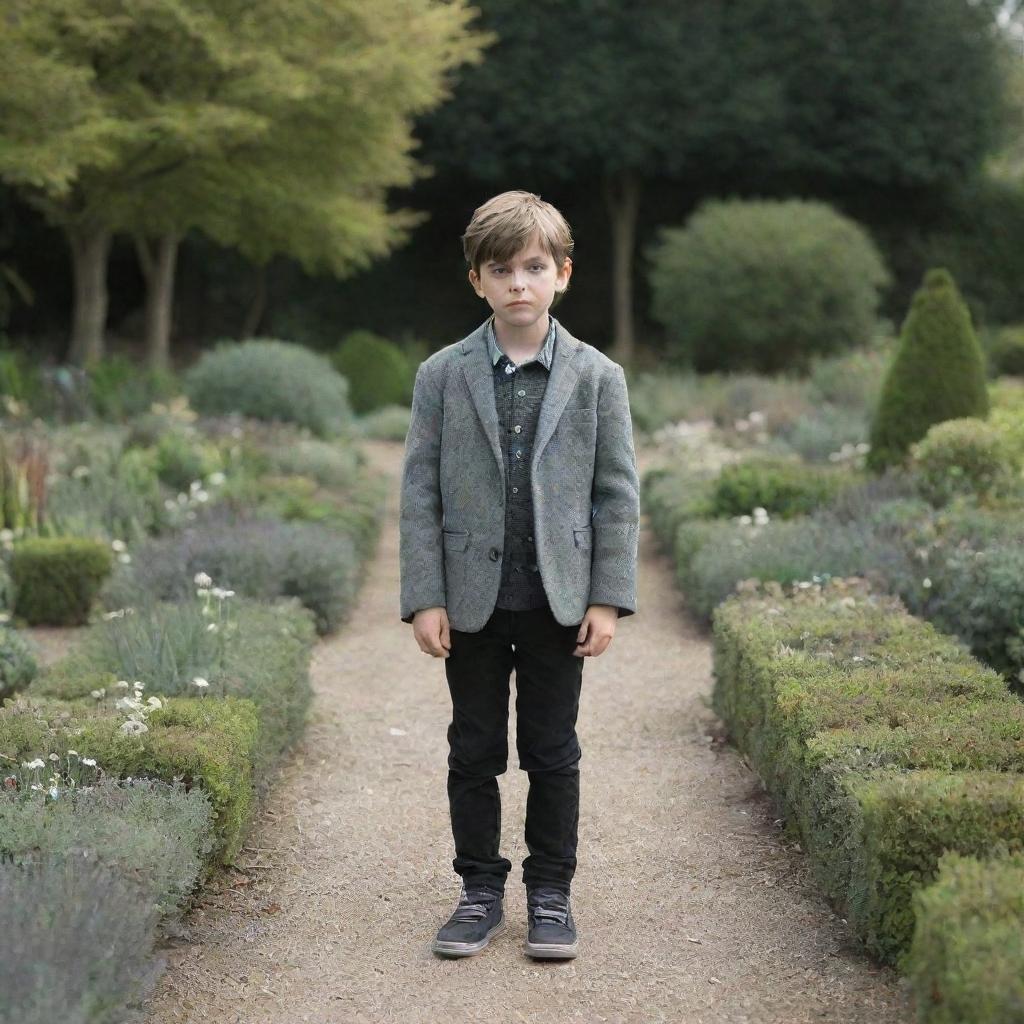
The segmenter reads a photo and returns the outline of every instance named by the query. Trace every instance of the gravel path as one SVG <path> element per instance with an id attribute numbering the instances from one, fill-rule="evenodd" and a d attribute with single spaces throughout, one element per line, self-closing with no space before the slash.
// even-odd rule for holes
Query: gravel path
<path id="1" fill-rule="evenodd" d="M 505 895 L 509 929 L 477 957 L 449 961 L 430 953 L 430 940 L 456 904 L 458 889 L 446 795 L 446 730 L 451 710 L 442 661 L 421 653 L 398 613 L 398 484 L 403 446 L 373 441 L 365 446 L 374 463 L 393 478 L 382 542 L 355 615 L 339 636 L 322 641 L 314 654 L 315 718 L 271 794 L 235 870 L 220 873 L 188 919 L 188 934 L 161 949 L 169 964 L 150 1005 L 149 1023 L 212 1021 L 222 1024 L 509 1022 L 714 1022 L 887 1024 L 914 1020 L 910 996 L 894 973 L 862 957 L 852 934 L 816 893 L 801 852 L 783 843 L 771 803 L 737 751 L 722 743 L 707 698 L 711 688 L 710 643 L 691 624 L 646 522 L 641 532 L 638 613 L 622 621 L 605 654 L 587 660 L 578 730 L 583 751 L 578 859 L 572 898 L 582 952 L 574 961 L 536 962 L 524 955 L 523 824 L 528 778 L 516 765 L 513 693 L 509 771 L 502 776 L 503 852 L 514 864 Z"/>

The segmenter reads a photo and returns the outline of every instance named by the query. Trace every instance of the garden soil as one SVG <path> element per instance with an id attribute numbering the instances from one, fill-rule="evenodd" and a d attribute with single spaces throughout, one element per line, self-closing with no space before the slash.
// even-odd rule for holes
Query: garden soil
<path id="1" fill-rule="evenodd" d="M 430 951 L 431 939 L 456 905 L 459 894 L 446 793 L 447 727 L 451 710 L 442 661 L 421 652 L 399 614 L 398 494 L 403 445 L 372 441 L 365 446 L 374 464 L 392 479 L 381 540 L 357 608 L 339 635 L 319 641 L 311 668 L 316 701 L 305 738 L 290 756 L 235 865 L 216 874 L 186 918 L 183 933 L 159 945 L 168 966 L 149 1004 L 146 1022 L 430 1024 L 552 1022 L 801 1024 L 820 1021 L 875 1024 L 914 1020 L 907 983 L 863 955 L 848 925 L 833 914 L 813 885 L 804 853 L 783 838 L 777 810 L 707 705 L 713 679 L 709 638 L 691 620 L 645 518 L 641 532 L 637 614 L 621 620 L 605 654 L 586 660 L 578 732 L 582 749 L 578 865 L 572 890 L 581 954 L 571 961 L 533 961 L 523 951 L 526 926 L 521 870 L 527 778 L 516 762 L 513 676 L 509 771 L 500 777 L 503 811 L 501 852 L 515 865 L 506 888 L 507 931 L 476 957 L 444 960 Z M 642 473 L 655 457 L 643 449 L 637 454 Z"/>

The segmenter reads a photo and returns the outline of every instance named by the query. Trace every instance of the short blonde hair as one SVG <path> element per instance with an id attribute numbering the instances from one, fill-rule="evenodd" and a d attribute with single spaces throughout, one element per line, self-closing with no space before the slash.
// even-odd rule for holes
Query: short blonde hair
<path id="1" fill-rule="evenodd" d="M 561 269 L 566 258 L 571 256 L 574 245 L 570 228 L 562 214 L 552 205 L 535 194 L 520 190 L 513 190 L 496 195 L 476 209 L 462 238 L 463 250 L 467 262 L 478 275 L 483 262 L 493 260 L 504 263 L 527 245 L 535 233 L 540 232 L 541 243 L 553 257 L 557 269 Z"/>

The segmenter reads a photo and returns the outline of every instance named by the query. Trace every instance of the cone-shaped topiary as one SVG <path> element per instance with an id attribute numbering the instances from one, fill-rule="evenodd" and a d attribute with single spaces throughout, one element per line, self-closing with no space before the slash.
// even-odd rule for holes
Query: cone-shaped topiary
<path id="1" fill-rule="evenodd" d="M 932 424 L 959 417 L 987 418 L 989 406 L 984 355 L 973 329 L 970 314 L 949 272 L 943 267 L 927 271 L 922 287 L 917 290 L 902 328 L 899 345 L 885 379 L 871 427 L 867 467 L 879 472 L 889 465 L 904 462 L 911 444 L 923 437 Z"/>

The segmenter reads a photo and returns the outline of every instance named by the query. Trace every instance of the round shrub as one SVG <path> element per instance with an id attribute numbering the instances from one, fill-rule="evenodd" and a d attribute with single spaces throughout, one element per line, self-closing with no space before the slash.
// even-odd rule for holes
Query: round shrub
<path id="1" fill-rule="evenodd" d="M 999 328 L 991 338 L 987 350 L 988 365 L 992 376 L 1024 376 L 1024 325 L 1013 325 Z"/>
<path id="2" fill-rule="evenodd" d="M 960 417 L 987 418 L 989 406 L 984 357 L 971 322 L 970 314 L 948 270 L 938 268 L 927 271 L 922 287 L 916 292 L 901 331 L 899 345 L 886 376 L 871 426 L 867 466 L 874 471 L 905 461 L 911 444 L 921 439 L 933 424 Z"/>
<path id="3" fill-rule="evenodd" d="M 349 403 L 349 385 L 325 357 L 302 346 L 274 339 L 252 339 L 240 342 L 223 341 L 200 358 L 184 375 L 184 388 L 192 407 L 202 414 L 215 416 L 235 412 L 260 420 L 291 422 L 305 427 L 319 437 L 334 437 L 344 433 L 351 427 L 352 413 Z"/>
<path id="4" fill-rule="evenodd" d="M 31 537 L 16 544 L 11 557 L 11 575 L 15 589 L 15 613 L 31 625 L 83 625 L 87 623 L 93 601 L 113 565 L 112 549 L 103 542 L 81 537 Z"/>
<path id="5" fill-rule="evenodd" d="M 29 684 L 38 672 L 38 665 L 31 647 L 26 638 L 13 629 L 0 625 L 0 702 Z"/>
<path id="6" fill-rule="evenodd" d="M 854 478 L 845 472 L 798 462 L 764 458 L 750 460 L 723 467 L 715 483 L 711 498 L 714 516 L 725 517 L 748 515 L 757 507 L 763 507 L 769 515 L 785 519 L 805 514 L 827 502 L 845 485 L 852 483 Z"/>
<path id="7" fill-rule="evenodd" d="M 720 369 L 749 369 L 769 374 L 792 368 L 807 369 L 812 355 L 840 351 L 865 342 L 874 332 L 880 290 L 890 279 L 882 257 L 864 229 L 819 200 L 732 200 L 706 200 L 682 228 L 665 228 L 650 254 L 653 317 L 665 325 L 670 342 L 699 373 Z"/>
<path id="8" fill-rule="evenodd" d="M 351 405 L 354 411 L 361 415 L 390 404 L 403 404 L 407 399 L 414 374 L 406 357 L 400 348 L 387 339 L 365 330 L 358 330 L 347 334 L 330 357 L 333 365 L 349 381 Z"/>
<path id="9" fill-rule="evenodd" d="M 1019 477 L 1021 466 L 1020 457 L 996 427 L 980 419 L 965 417 L 945 421 L 932 426 L 922 440 L 911 445 L 912 466 L 915 470 L 921 494 L 936 506 L 944 505 L 957 493 L 971 493 L 983 497 L 1007 492 Z"/>

